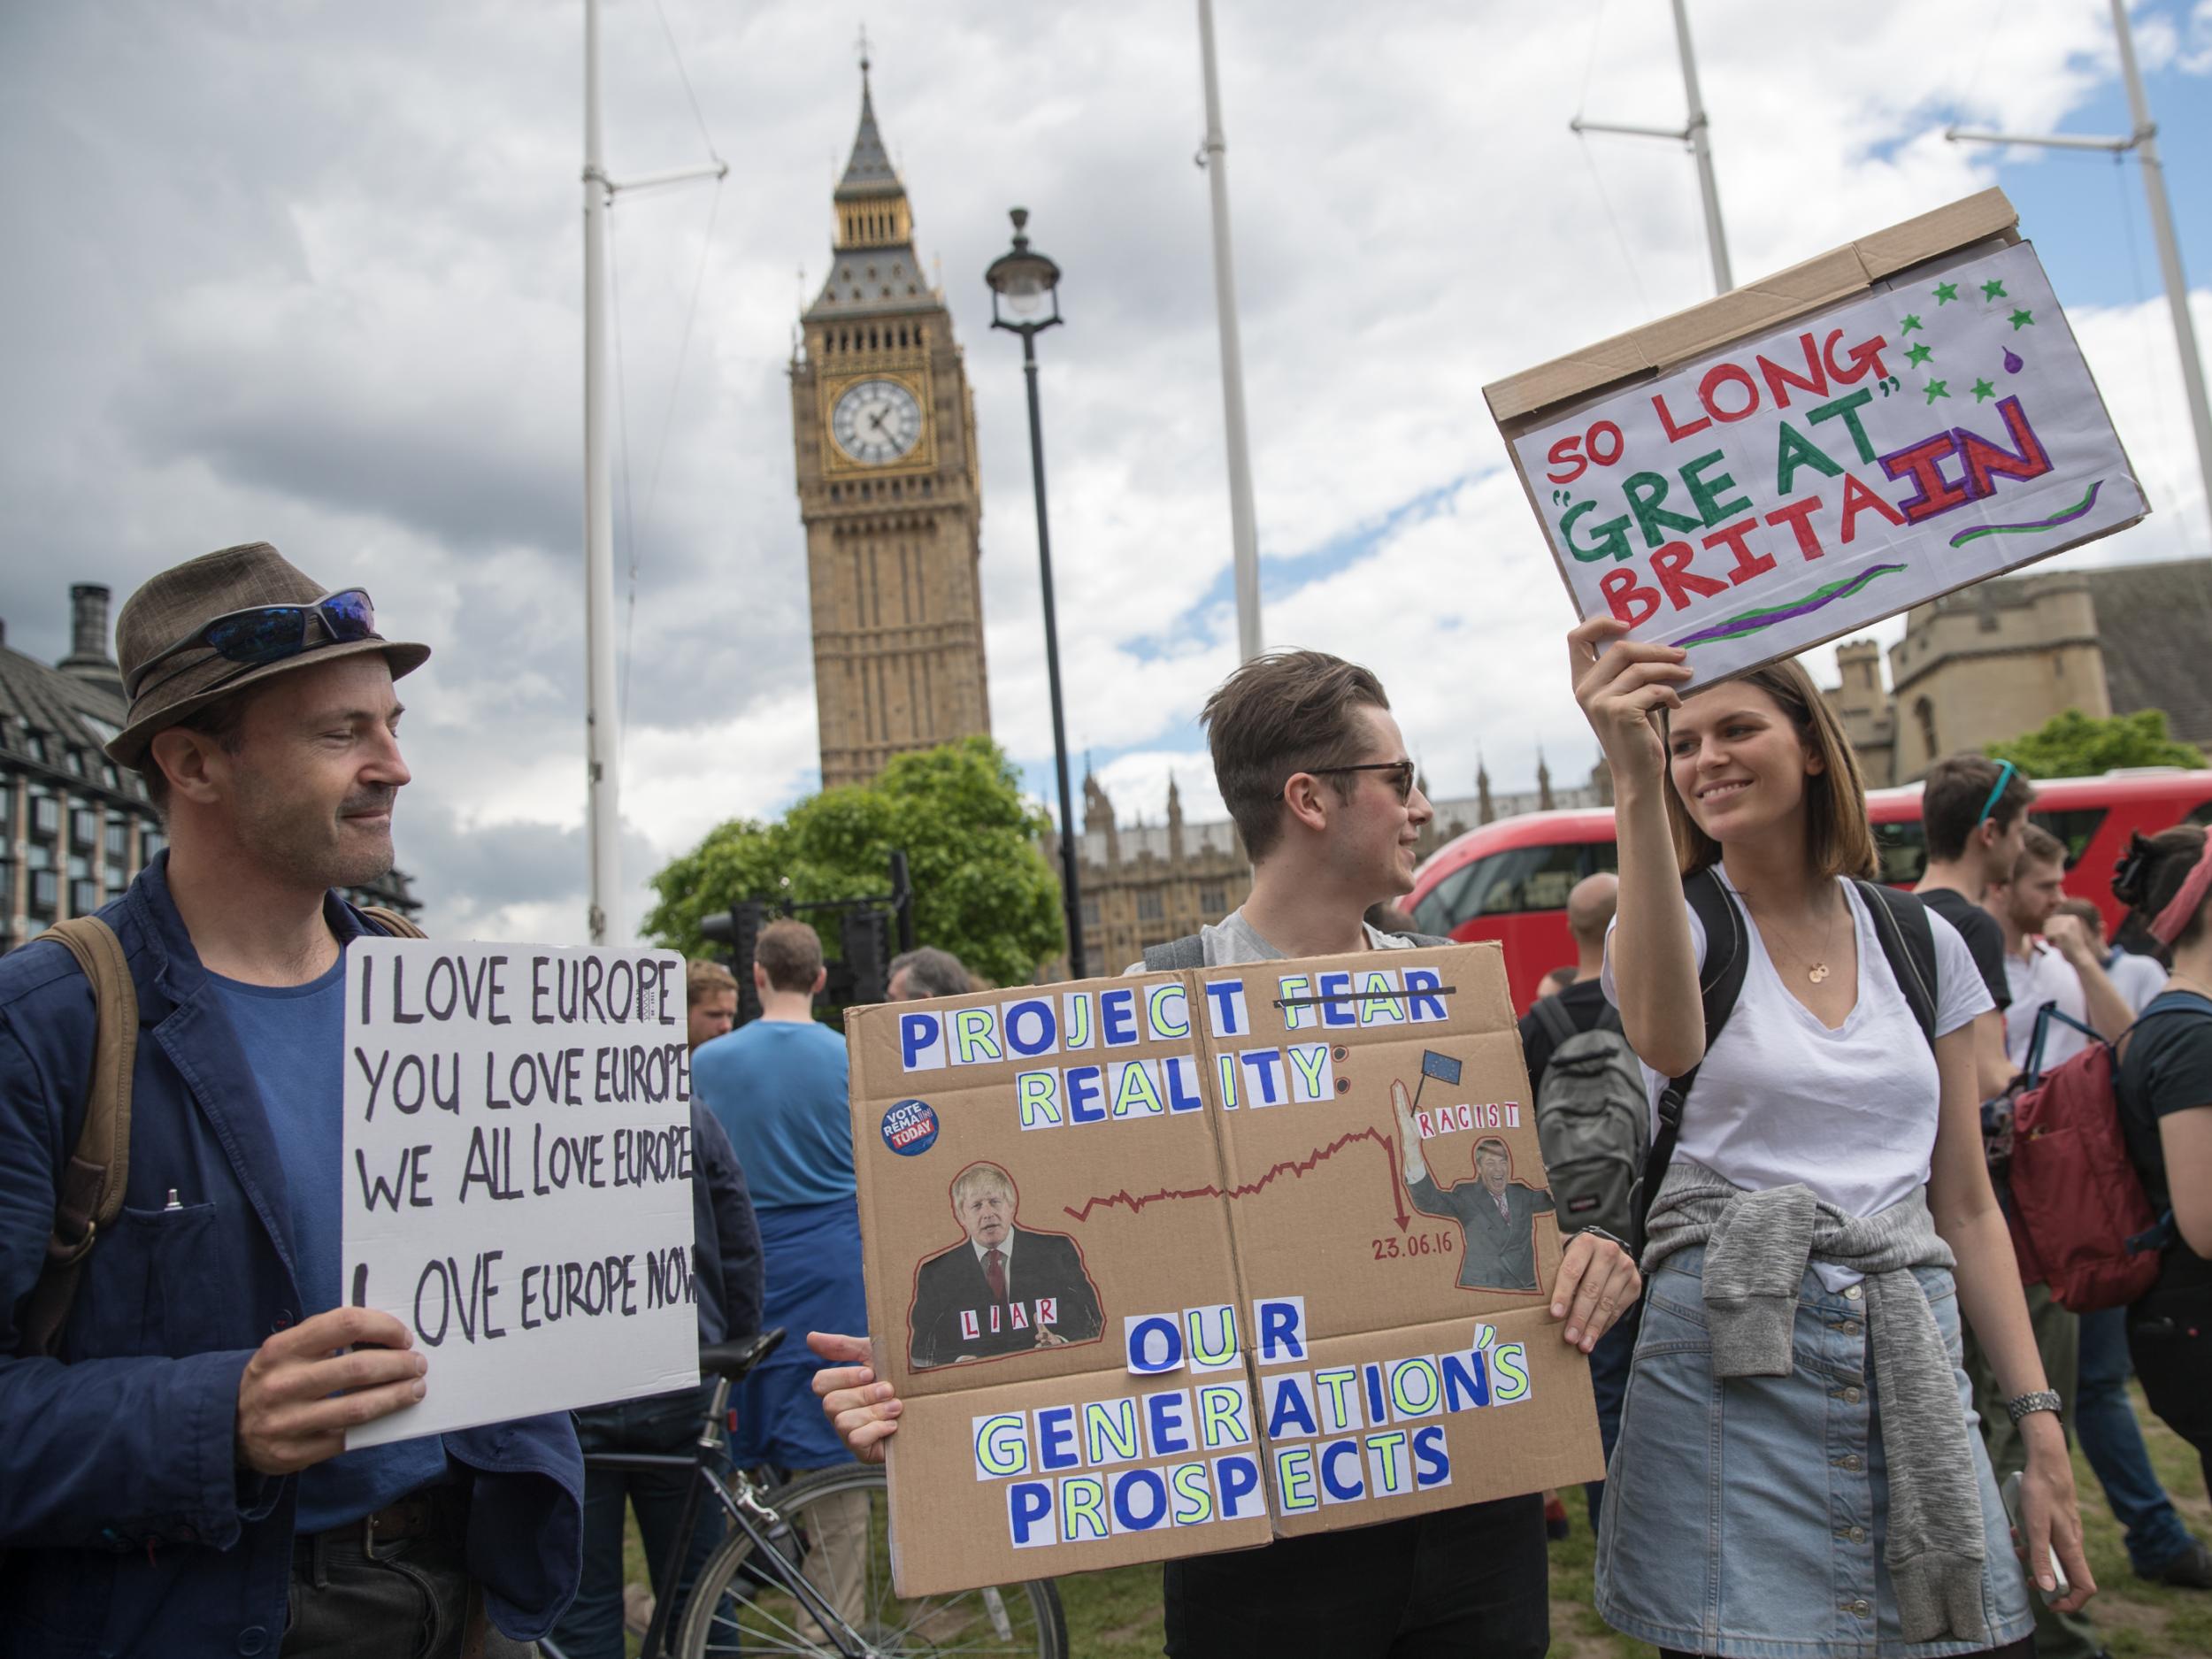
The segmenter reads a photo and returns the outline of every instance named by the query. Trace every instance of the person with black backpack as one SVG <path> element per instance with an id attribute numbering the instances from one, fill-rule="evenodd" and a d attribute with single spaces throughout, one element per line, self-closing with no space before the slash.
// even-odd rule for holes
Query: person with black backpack
<path id="1" fill-rule="evenodd" d="M 1578 954 L 1571 981 L 1556 995 L 1540 998 L 1518 1024 L 1544 1161 L 1563 1236 L 1593 1226 L 1607 1236 L 1628 1237 L 1634 1232 L 1633 1194 L 1648 1146 L 1647 1099 L 1639 1064 L 1601 983 L 1606 937 L 1617 907 L 1618 878 L 1601 872 L 1580 879 L 1568 895 L 1565 916 Z M 1630 1305 L 1590 1353 L 1591 1376 L 1604 1453 L 1610 1458 L 1640 1320 L 1640 1303 Z M 1604 1481 L 1586 1482 L 1584 1491 L 1594 1532 L 1601 1522 Z"/>
<path id="2" fill-rule="evenodd" d="M 1624 625 L 1606 616 L 1569 634 L 1575 693 L 1603 749 L 1613 778 L 1621 888 L 1603 978 L 1655 1099 L 1652 1149 L 1638 1197 L 1645 1219 L 1643 1325 L 1609 1473 L 1595 1575 L 1596 1609 L 1613 1626 L 1676 1654 L 2025 1654 L 2032 1628 L 2025 1586 L 1959 1364 L 1962 1313 L 1994 1362 L 2030 1448 L 2020 1531 L 2043 1594 L 2068 1608 L 2093 1594 L 2067 1452 L 2030 1330 L 2011 1245 L 1983 1163 L 1971 1025 L 1990 996 L 1958 932 L 1910 895 L 1879 887 L 1859 765 L 1836 718 L 1801 666 L 1786 662 L 1681 695 L 1692 672 L 1680 648 L 1624 639 Z"/>
<path id="3" fill-rule="evenodd" d="M 2126 1144 L 2154 1211 L 2170 1217 L 2171 1227 L 2154 1287 L 2128 1309 L 2129 1352 L 2152 1410 L 2197 1450 L 2208 1491 L 2212 1489 L 2212 839 L 2200 826 L 2180 826 L 2147 839 L 2136 836 L 2113 881 L 2113 893 L 2171 954 L 2167 984 L 2122 1042 L 2116 1092 Z"/>

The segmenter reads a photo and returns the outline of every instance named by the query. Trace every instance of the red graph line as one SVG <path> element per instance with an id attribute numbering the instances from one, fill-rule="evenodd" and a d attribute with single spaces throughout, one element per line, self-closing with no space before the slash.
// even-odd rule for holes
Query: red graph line
<path id="1" fill-rule="evenodd" d="M 1398 1179 L 1394 1137 L 1371 1127 L 1350 1132 L 1300 1160 L 1277 1163 L 1253 1182 L 1234 1187 L 1225 1191 L 1211 1184 L 1194 1189 L 1164 1189 L 1139 1196 L 1125 1191 L 1088 1198 L 1080 1208 L 1066 1207 L 1064 1211 L 1079 1223 L 1087 1220 L 1093 1209 L 1121 1205 L 1138 1214 L 1148 1204 L 1167 1200 L 1227 1197 L 1233 1199 L 1256 1194 L 1285 1172 L 1301 1178 L 1350 1144 L 1363 1141 L 1373 1141 L 1383 1148 L 1389 1163 L 1392 1193 L 1398 1226 L 1402 1233 L 1409 1224 Z"/>

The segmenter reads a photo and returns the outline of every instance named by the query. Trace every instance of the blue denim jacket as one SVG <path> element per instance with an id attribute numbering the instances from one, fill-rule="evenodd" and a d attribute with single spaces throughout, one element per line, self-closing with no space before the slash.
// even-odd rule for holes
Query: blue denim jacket
<path id="1" fill-rule="evenodd" d="M 140 1018 L 126 1208 L 89 1255 L 56 1359 L 16 1357 L 19 1315 L 41 1267 L 55 1205 L 56 1173 L 75 1143 L 93 1053 L 96 1011 L 88 983 L 60 945 L 32 945 L 0 958 L 0 1655 L 274 1654 L 284 1631 L 296 1482 L 240 1469 L 234 1453 L 236 1398 L 242 1370 L 263 1340 L 301 1317 L 282 1168 L 247 1061 L 168 894 L 165 852 L 101 916 L 119 933 L 138 990 Z M 445 1450 L 472 1490 L 467 1559 L 496 1626 L 520 1640 L 547 1632 L 577 1586 L 580 1532 L 581 1461 L 569 1417 L 559 1413 L 446 1434 Z M 373 930 L 334 893 L 325 914 L 341 941 Z"/>

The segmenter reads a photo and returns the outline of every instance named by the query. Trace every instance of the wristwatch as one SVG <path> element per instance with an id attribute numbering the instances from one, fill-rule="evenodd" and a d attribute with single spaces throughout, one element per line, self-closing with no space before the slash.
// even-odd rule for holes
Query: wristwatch
<path id="1" fill-rule="evenodd" d="M 2016 1425 L 2027 1416 L 2038 1412 L 2059 1413 L 2062 1409 L 2062 1397 L 2055 1391 L 2046 1389 L 2024 1394 L 2007 1402 L 2006 1409 L 2012 1422 Z"/>

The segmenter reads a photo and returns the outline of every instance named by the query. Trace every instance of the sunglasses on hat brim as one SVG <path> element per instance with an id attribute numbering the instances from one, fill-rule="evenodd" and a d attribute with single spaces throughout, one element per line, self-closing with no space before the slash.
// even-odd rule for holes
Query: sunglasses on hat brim
<path id="1" fill-rule="evenodd" d="M 204 648 L 223 659 L 249 668 L 265 665 L 306 651 L 312 641 L 312 622 L 319 620 L 331 642 L 349 643 L 375 637 L 375 616 L 372 598 L 365 589 L 355 588 L 330 594 L 311 603 L 265 605 L 244 608 L 213 618 L 157 653 L 134 671 L 127 692 L 134 698 L 147 689 L 147 676 L 160 664 L 189 650 Z M 196 664 L 185 664 L 163 676 L 164 680 Z"/>

